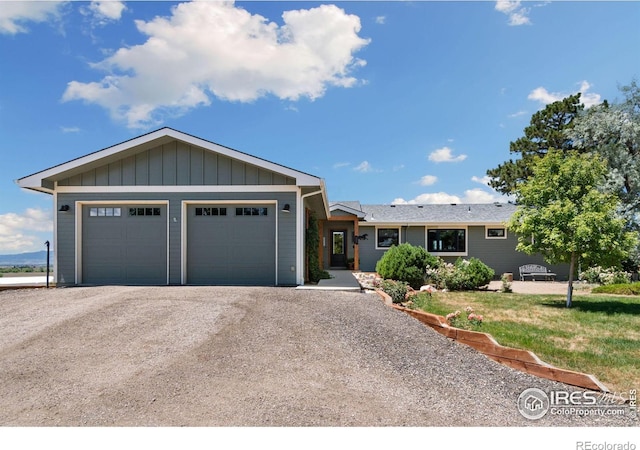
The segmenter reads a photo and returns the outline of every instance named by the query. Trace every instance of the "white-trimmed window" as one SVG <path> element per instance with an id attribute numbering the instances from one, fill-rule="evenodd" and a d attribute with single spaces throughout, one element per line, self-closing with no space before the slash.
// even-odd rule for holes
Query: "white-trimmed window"
<path id="1" fill-rule="evenodd" d="M 505 227 L 485 227 L 486 232 L 485 234 L 485 238 L 488 239 L 506 239 L 507 237 L 507 231 Z"/>
<path id="2" fill-rule="evenodd" d="M 467 251 L 467 232 L 466 228 L 429 228 L 427 231 L 427 250 L 429 253 L 458 255 L 465 255 Z"/>
<path id="3" fill-rule="evenodd" d="M 392 227 L 381 227 L 376 229 L 376 249 L 387 249 L 394 245 L 399 245 L 400 241 L 400 228 Z"/>
<path id="4" fill-rule="evenodd" d="M 121 208 L 117 207 L 91 207 L 89 210 L 89 217 L 121 217 Z"/>

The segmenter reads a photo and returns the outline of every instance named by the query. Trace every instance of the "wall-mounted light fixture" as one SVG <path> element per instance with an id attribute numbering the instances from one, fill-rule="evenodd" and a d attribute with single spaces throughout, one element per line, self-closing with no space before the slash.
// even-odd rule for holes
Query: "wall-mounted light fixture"
<path id="1" fill-rule="evenodd" d="M 70 206 L 65 204 L 63 205 L 61 205 L 59 209 L 60 212 L 66 212 L 70 210 Z"/>
<path id="2" fill-rule="evenodd" d="M 281 211 L 284 213 L 290 213 L 290 204 L 286 203 L 288 204 L 285 204 Z"/>

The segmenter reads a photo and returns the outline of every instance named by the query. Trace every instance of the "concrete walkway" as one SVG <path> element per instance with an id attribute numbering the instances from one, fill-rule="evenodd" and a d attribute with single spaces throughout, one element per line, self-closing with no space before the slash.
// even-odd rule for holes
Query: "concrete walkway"
<path id="1" fill-rule="evenodd" d="M 0 286 L 16 286 L 33 285 L 37 286 L 46 284 L 46 275 L 42 276 L 7 276 L 6 274 L 2 277 L 0 277 Z M 49 276 L 50 283 L 52 283 L 54 280 L 53 276 Z"/>
<path id="2" fill-rule="evenodd" d="M 299 286 L 295 289 L 304 290 L 322 290 L 345 291 L 361 291 L 362 289 L 358 281 L 350 270 L 328 270 L 331 277 L 330 279 L 323 279 L 319 281 L 317 285 L 307 284 L 308 285 Z"/>

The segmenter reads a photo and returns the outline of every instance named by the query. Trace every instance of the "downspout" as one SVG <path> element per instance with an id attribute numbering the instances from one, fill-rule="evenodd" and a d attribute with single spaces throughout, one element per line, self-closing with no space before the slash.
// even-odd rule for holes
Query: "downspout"
<path id="1" fill-rule="evenodd" d="M 304 200 L 308 197 L 324 193 L 324 189 L 320 189 L 300 196 L 299 206 L 296 210 L 297 221 L 300 231 L 298 234 L 298 240 L 297 265 L 297 282 L 300 286 L 304 284 L 305 265 L 304 260 L 305 249 L 304 240 L 305 225 L 304 206 Z"/>

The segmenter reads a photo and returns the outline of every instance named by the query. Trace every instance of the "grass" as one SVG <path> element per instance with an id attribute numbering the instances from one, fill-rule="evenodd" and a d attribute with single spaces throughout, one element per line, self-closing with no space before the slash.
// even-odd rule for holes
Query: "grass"
<path id="1" fill-rule="evenodd" d="M 602 382 L 613 391 L 620 392 L 640 388 L 640 299 L 632 297 L 616 297 L 596 294 L 574 295 L 572 308 L 566 308 L 564 295 L 529 295 L 509 293 L 479 292 L 437 292 L 430 298 L 422 293 L 415 303 L 420 309 L 443 316 L 457 310 L 464 311 L 467 306 L 471 306 L 477 314 L 483 315 L 484 321 L 481 326 L 472 328 L 490 334 L 503 346 L 530 350 L 546 362 L 558 367 L 595 375 Z"/>

